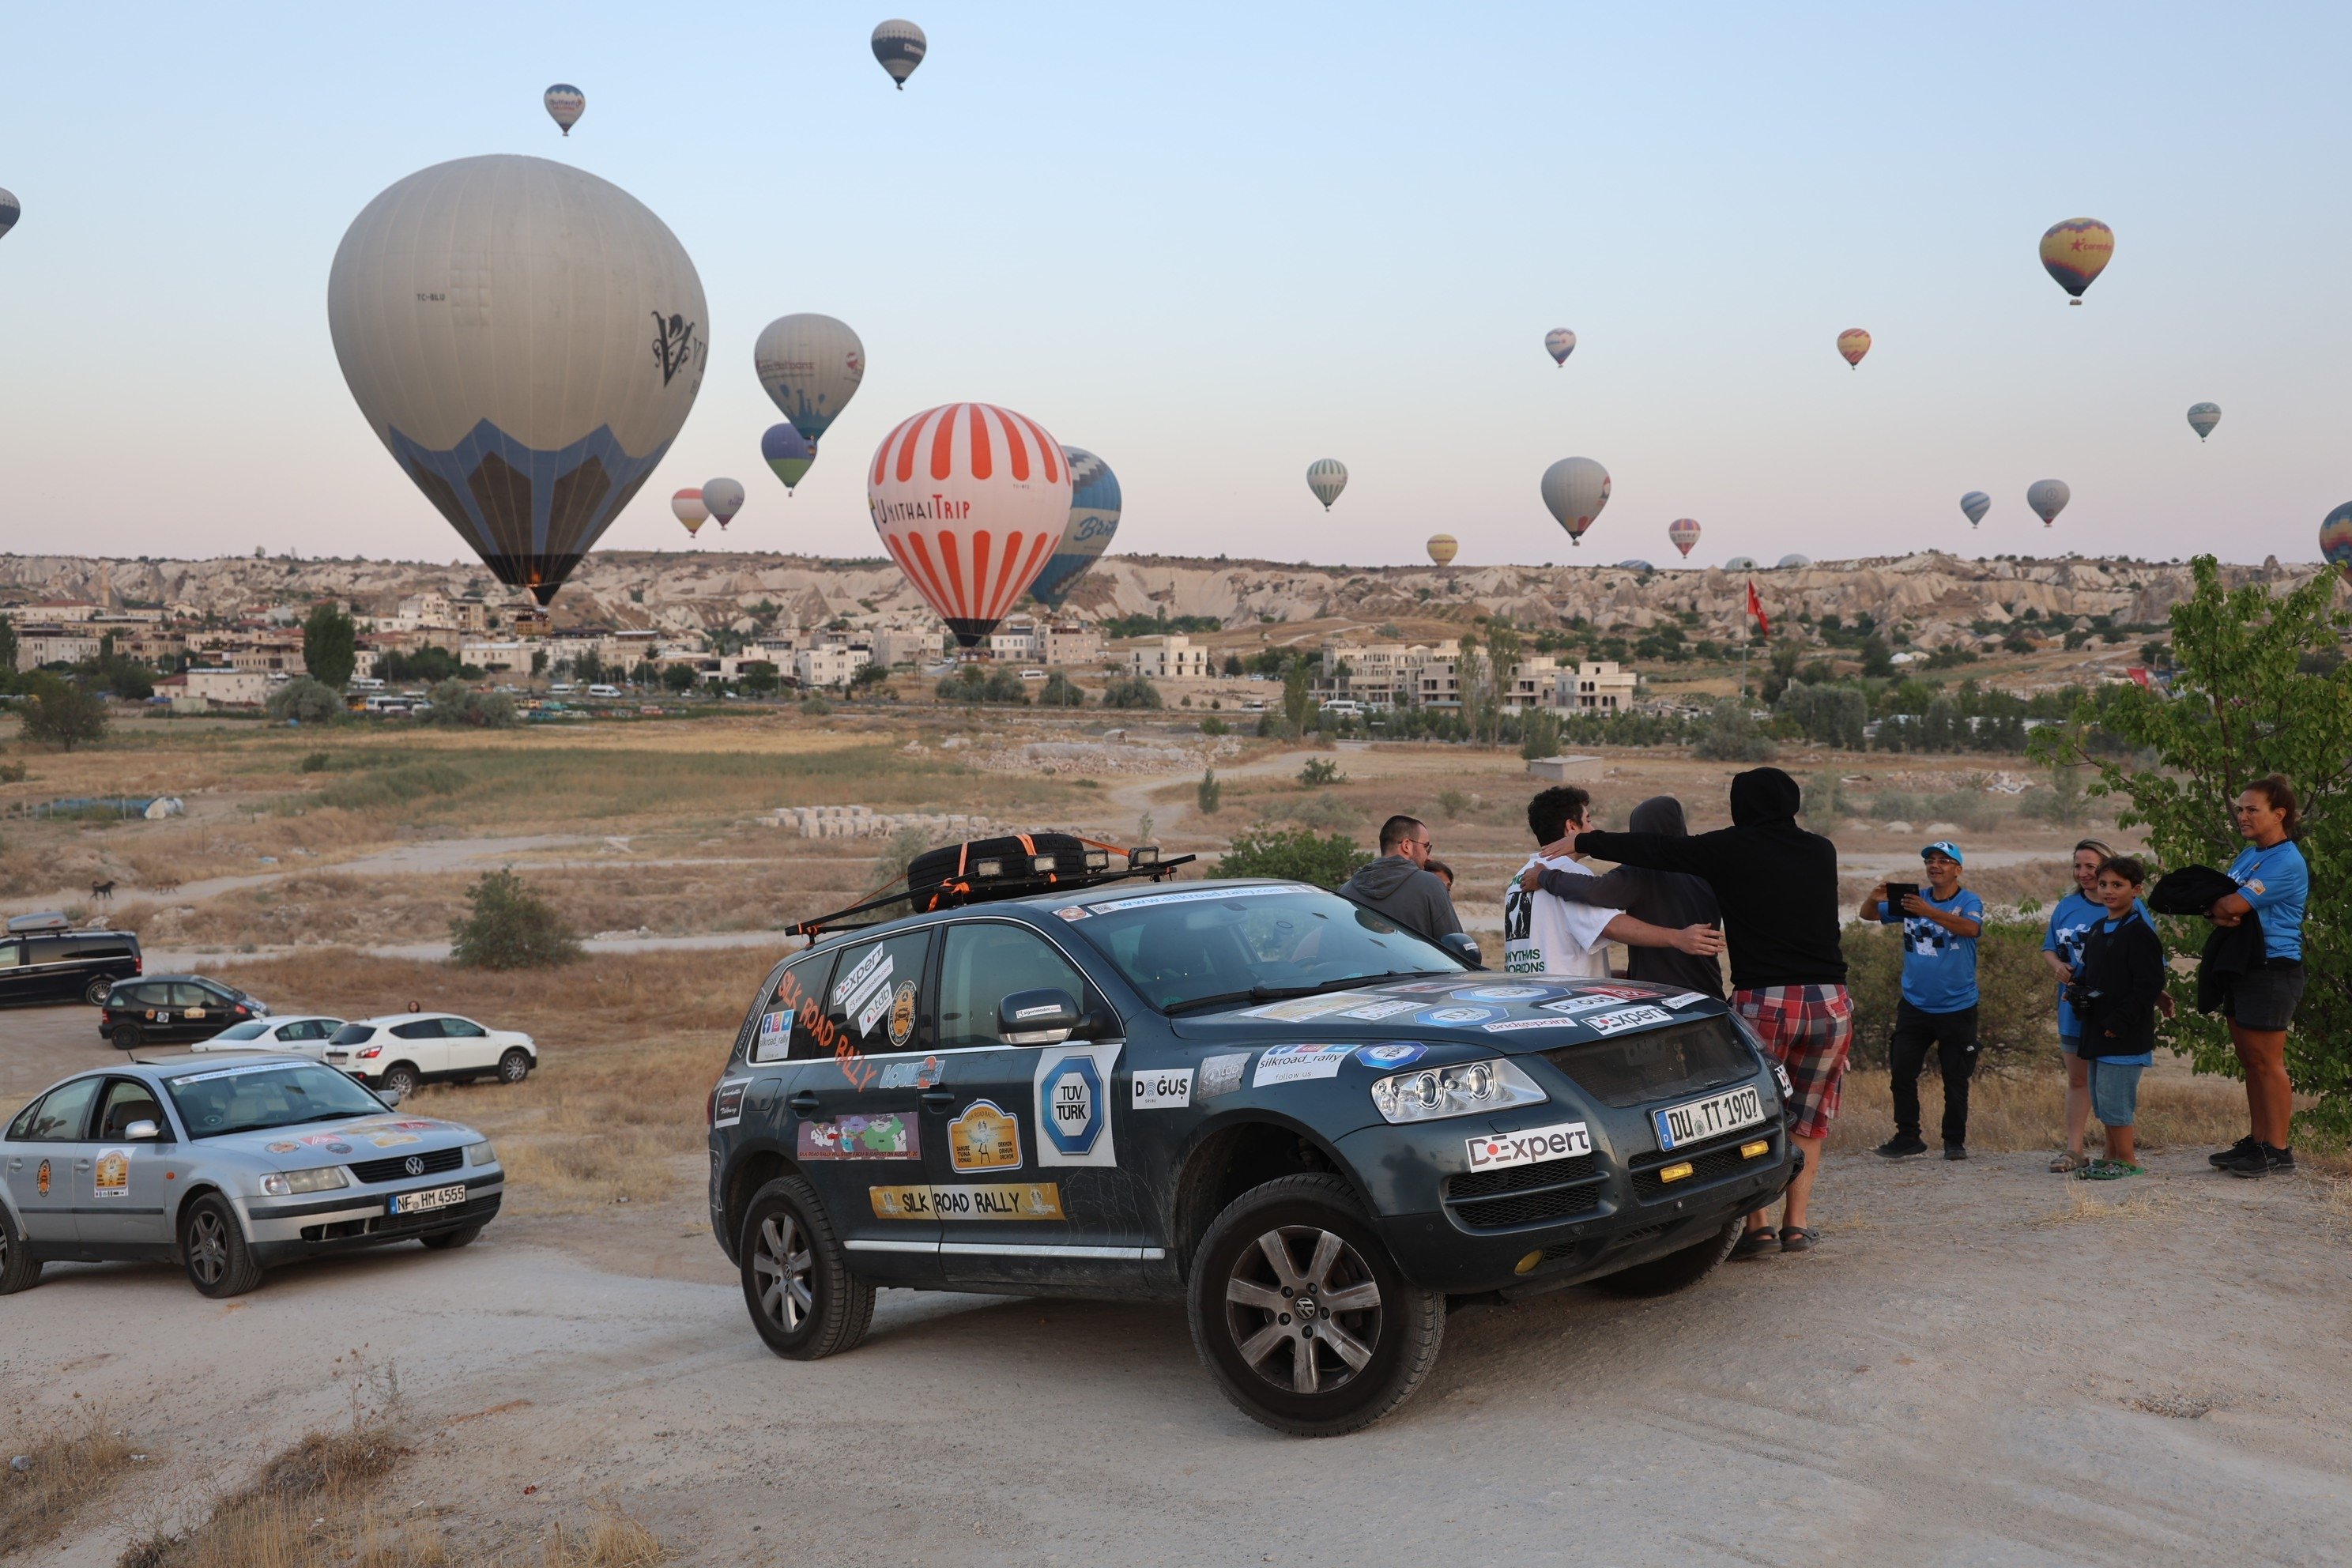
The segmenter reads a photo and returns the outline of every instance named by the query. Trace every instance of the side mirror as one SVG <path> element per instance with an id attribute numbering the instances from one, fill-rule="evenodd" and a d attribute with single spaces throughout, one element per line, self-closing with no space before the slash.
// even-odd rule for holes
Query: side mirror
<path id="1" fill-rule="evenodd" d="M 1056 1045 L 1069 1038 L 1081 1023 L 1078 1004 L 1066 993 L 1054 989 L 1039 989 L 1010 994 L 1000 1002 L 998 1021 L 999 1037 L 1008 1045 Z"/>
<path id="2" fill-rule="evenodd" d="M 160 1129 L 157 1121 L 143 1119 L 130 1122 L 124 1130 L 123 1135 L 127 1141 L 154 1141 L 160 1138 Z"/>
<path id="3" fill-rule="evenodd" d="M 1472 969 L 1482 970 L 1486 967 L 1482 952 L 1475 939 L 1466 932 L 1457 931 L 1448 933 L 1440 940 L 1440 944 Z"/>
<path id="4" fill-rule="evenodd" d="M 375 1091 L 378 1099 L 388 1108 L 395 1108 L 401 1103 L 402 1096 L 398 1089 L 385 1088 Z"/>

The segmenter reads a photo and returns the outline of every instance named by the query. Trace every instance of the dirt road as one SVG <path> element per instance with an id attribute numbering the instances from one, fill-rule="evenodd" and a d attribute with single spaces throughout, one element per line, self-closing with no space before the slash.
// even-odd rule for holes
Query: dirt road
<path id="1" fill-rule="evenodd" d="M 1454 1315 L 1436 1373 L 1401 1415 L 1359 1436 L 1313 1444 L 1269 1436 L 1227 1407 L 1194 1361 L 1180 1310 L 886 1293 L 872 1340 L 857 1352 L 810 1366 L 775 1361 L 760 1347 L 692 1194 L 677 1204 L 576 1220 L 499 1224 L 472 1249 L 439 1257 L 413 1247 L 278 1272 L 250 1298 L 214 1304 L 163 1267 L 62 1267 L 0 1309 L 0 1393 L 29 1420 L 93 1399 L 159 1458 L 56 1562 L 102 1568 L 140 1521 L 192 1510 L 304 1429 L 345 1416 L 352 1357 L 396 1375 L 419 1454 L 389 1490 L 387 1507 L 446 1506 L 453 1545 L 611 1495 L 645 1518 L 686 1563 L 2338 1563 L 2352 1525 L 2346 1214 L 2317 1178 L 2235 1184 L 2184 1152 L 2133 1190 L 2085 1190 L 2021 1155 L 1891 1168 L 1867 1157 L 1834 1160 L 1821 1186 L 1821 1251 L 1728 1267 L 1684 1297 L 1633 1304 L 1580 1291 Z"/>

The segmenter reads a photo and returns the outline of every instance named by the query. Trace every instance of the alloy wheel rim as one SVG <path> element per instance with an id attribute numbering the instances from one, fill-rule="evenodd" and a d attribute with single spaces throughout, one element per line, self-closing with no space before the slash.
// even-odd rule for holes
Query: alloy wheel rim
<path id="1" fill-rule="evenodd" d="M 1234 1258 L 1224 1290 L 1226 1326 L 1242 1362 L 1261 1380 L 1295 1394 L 1327 1394 L 1345 1387 L 1365 1370 L 1380 1340 L 1384 1314 L 1377 1278 L 1361 1254 L 1337 1233 L 1317 1226 L 1290 1226 L 1264 1232 Z"/>
<path id="2" fill-rule="evenodd" d="M 221 1223 L 217 1215 L 205 1212 L 196 1216 L 192 1226 L 193 1244 L 190 1250 L 192 1263 L 200 1279 L 208 1284 L 217 1282 L 226 1271 L 226 1249 Z"/>
<path id="3" fill-rule="evenodd" d="M 760 1286 L 760 1308 L 765 1318 L 787 1332 L 797 1332 L 814 1310 L 814 1258 L 796 1215 L 785 1211 L 762 1220 L 752 1258 L 754 1276 Z"/>

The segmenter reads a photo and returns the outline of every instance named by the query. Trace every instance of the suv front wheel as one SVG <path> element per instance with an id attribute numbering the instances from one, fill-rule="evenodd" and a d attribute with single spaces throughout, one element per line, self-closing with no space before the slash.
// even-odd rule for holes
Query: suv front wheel
<path id="1" fill-rule="evenodd" d="M 87 1005 L 93 1006 L 103 1006 L 115 983 L 110 977 L 101 975 L 92 979 L 85 989 L 83 995 Z"/>
<path id="2" fill-rule="evenodd" d="M 790 1360 L 814 1360 L 853 1349 L 868 1332 L 875 1306 L 876 1288 L 856 1279 L 814 1189 L 798 1177 L 782 1177 L 763 1185 L 750 1203 L 737 1251 L 744 1296 L 757 1331 L 774 1352 Z"/>
<path id="3" fill-rule="evenodd" d="M 1211 1226 L 1193 1259 L 1188 1292 L 1190 1322 L 1198 1353 L 1230 1398 L 1249 1416 L 1269 1426 L 1299 1436 L 1336 1436 L 1368 1426 L 1405 1401 L 1433 1365 L 1442 1343 L 1446 1310 L 1444 1294 L 1422 1289 L 1404 1279 L 1348 1183 L 1334 1175 L 1313 1174 L 1282 1178 L 1254 1188 L 1232 1203 Z"/>

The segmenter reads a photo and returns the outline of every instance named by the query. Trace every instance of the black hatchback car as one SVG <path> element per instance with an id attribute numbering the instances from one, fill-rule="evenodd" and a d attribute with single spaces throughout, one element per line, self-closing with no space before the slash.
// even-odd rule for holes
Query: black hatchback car
<path id="1" fill-rule="evenodd" d="M 237 1023 L 270 1015 L 268 1005 L 225 983 L 193 974 L 166 974 L 115 984 L 102 1002 L 99 1033 L 121 1050 L 151 1044 L 185 1043 L 207 1039 Z"/>
<path id="2" fill-rule="evenodd" d="M 100 1006 L 117 981 L 138 976 L 144 967 L 136 933 L 108 931 L 74 931 L 60 914 L 51 923 L 36 916 L 11 921 L 5 934 L 0 934 L 0 1005 L 81 1000 Z"/>
<path id="3" fill-rule="evenodd" d="M 809 1360 L 855 1346 L 868 1329 L 877 1286 L 1020 1294 L 1184 1300 L 1201 1359 L 1244 1413 L 1289 1433 L 1328 1436 L 1369 1425 L 1408 1397 L 1435 1360 L 1449 1308 L 1591 1282 L 1626 1295 L 1662 1295 L 1696 1283 L 1729 1252 L 1744 1215 L 1780 1194 L 1796 1168 L 1782 1125 L 1783 1084 L 1745 1025 L 1714 997 L 1635 983 L 1481 973 L 1441 947 L 1326 890 L 1283 881 L 1094 886 L 920 914 L 823 939 L 767 975 L 710 1099 L 710 1206 L 715 1236 L 738 1267 L 753 1325 L 778 1354 Z"/>

